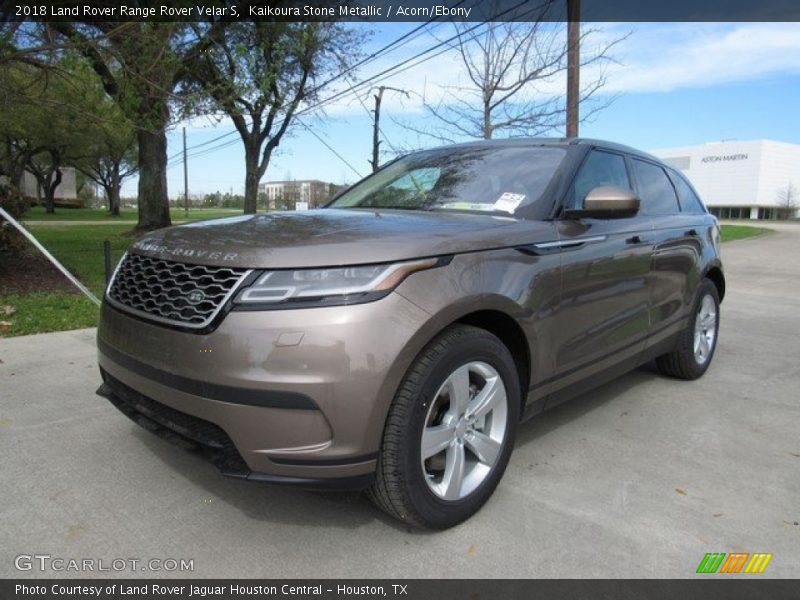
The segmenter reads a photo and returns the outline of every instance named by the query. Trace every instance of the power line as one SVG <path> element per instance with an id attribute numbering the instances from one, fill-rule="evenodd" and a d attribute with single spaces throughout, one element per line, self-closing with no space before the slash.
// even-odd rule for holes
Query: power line
<path id="1" fill-rule="evenodd" d="M 350 88 L 369 117 L 372 118 L 372 113 L 368 107 L 365 102 L 358 93 L 354 91 L 352 87 L 352 83 L 350 83 Z M 393 145 L 384 132 L 383 129 L 378 126 L 378 130 L 383 138 L 395 153 L 397 151 L 396 147 Z M 348 81 L 348 78 L 345 78 L 345 81 Z"/>
<path id="2" fill-rule="evenodd" d="M 373 82 L 379 78 L 389 74 L 395 75 L 399 72 L 406 70 L 398 71 L 397 70 L 409 63 L 431 52 L 449 44 L 466 34 L 486 25 L 493 20 L 501 17 L 510 12 L 515 10 L 527 2 L 527 0 L 522 0 L 521 2 L 493 16 L 490 20 L 484 21 L 457 33 L 453 36 L 434 45 L 401 62 L 359 82 L 354 88 L 361 88 L 368 84 Z M 304 114 L 321 106 L 329 103 L 351 93 L 345 90 L 337 93 L 314 105 L 307 107 L 295 114 L 299 115 Z M 544 6 L 552 4 L 553 0 L 543 0 L 543 4 L 528 10 L 517 16 L 518 19 Z M 419 65 L 426 61 L 452 49 L 449 45 L 445 50 L 432 56 L 426 58 L 417 62 L 413 66 Z"/>
<path id="3" fill-rule="evenodd" d="M 239 142 L 238 137 L 231 140 L 193 154 L 188 157 L 196 157 L 215 152 Z M 393 73 L 389 76 L 401 73 L 439 56 L 451 50 L 451 47 L 441 50 L 435 54 L 422 59 L 400 70 Z M 316 108 L 339 98 L 343 94 L 339 93 L 335 98 L 330 98 L 295 113 L 294 118 L 300 122 L 299 117 L 304 114 Z M 301 123 L 304 127 L 316 137 L 352 170 L 357 173 L 356 169 L 323 140 L 311 129 L 303 123 Z M 360 82 L 356 87 L 363 87 L 363 85 L 370 82 L 375 78 L 383 75 L 393 69 L 388 69 L 367 80 Z M 221 136 L 217 139 L 228 137 L 237 131 L 233 131 Z M 177 162 L 172 165 L 168 165 L 168 169 L 177 166 L 181 163 Z M 425 54 L 425 52 L 415 55 L 411 60 Z M 408 60 L 401 62 L 399 66 L 406 65 Z M 355 94 L 355 88 L 351 86 L 351 92 Z M 441 47 L 440 43 L 433 48 Z M 482 22 L 480 26 L 484 25 L 488 22 Z M 472 28 L 469 31 L 476 29 Z"/>
<path id="4" fill-rule="evenodd" d="M 363 178 L 363 174 L 359 172 L 356 168 L 339 153 L 331 146 L 318 134 L 310 127 L 304 123 L 301 119 L 297 118 L 297 122 L 316 138 L 329 150 L 354 172 L 359 178 Z"/>
<path id="5" fill-rule="evenodd" d="M 386 79 L 390 76 L 401 73 L 453 49 L 449 47 L 409 65 L 409 63 L 446 44 L 459 37 L 456 35 L 425 50 L 411 57 L 360 82 L 354 86 L 350 85 L 349 91 L 339 92 L 327 98 L 307 107 L 295 113 L 294 118 L 296 118 L 332 102 L 350 93 L 356 94 L 356 89 L 371 83 L 378 78 Z M 188 157 L 195 157 L 227 147 L 237 142 L 238 138 L 213 147 L 199 153 L 191 154 Z M 235 135 L 238 131 L 234 130 L 201 144 L 188 147 L 191 149 Z M 487 24 L 487 22 L 483 22 L 468 29 L 467 33 Z M 180 162 L 167 166 L 170 167 L 174 166 Z"/>
<path id="6" fill-rule="evenodd" d="M 416 39 L 423 34 L 423 29 L 441 17 L 434 17 L 379 49 L 355 64 L 348 67 L 322 83 L 309 90 L 309 94 L 316 92 L 333 82 L 346 76 L 357 68 L 366 64 L 372 62 L 388 51 L 393 48 L 396 50 Z M 208 145 L 237 133 L 235 129 L 226 133 L 207 141 L 188 147 L 187 150 L 191 151 L 203 146 Z M 181 153 L 179 152 L 168 158 L 168 162 L 180 157 Z M 313 106 L 315 108 L 323 104 L 325 100 Z M 455 6 L 461 4 L 466 0 L 461 0 Z M 443 23 L 436 23 L 436 28 Z"/>
<path id="7" fill-rule="evenodd" d="M 189 151 L 214 143 L 224 138 L 229 137 L 235 133 L 238 133 L 236 129 L 233 130 L 208 140 L 189 147 L 186 149 Z M 181 162 L 180 158 L 183 152 L 178 152 L 168 158 L 168 166 L 172 166 Z M 190 154 L 189 157 L 195 156 L 198 154 Z M 177 157 L 178 161 L 174 161 Z"/>
<path id="8" fill-rule="evenodd" d="M 353 65 L 312 89 L 312 93 L 319 90 L 336 80 L 343 77 L 357 68 L 376 59 L 382 54 L 402 41 L 420 30 L 420 31 L 441 17 L 435 17 L 423 23 L 392 42 Z M 461 0 L 453 6 L 456 7 L 466 0 Z M 403 45 L 411 41 L 409 38 Z"/>
<path id="9" fill-rule="evenodd" d="M 424 63 L 454 49 L 449 44 L 464 35 L 480 28 L 525 4 L 527 0 L 523 0 L 517 4 L 495 15 L 489 20 L 483 21 L 456 34 L 404 60 L 397 64 L 367 78 L 354 86 L 350 85 L 348 90 L 337 92 L 327 98 L 294 113 L 293 118 L 299 117 L 349 94 L 356 94 L 356 90 L 374 82 L 382 81 Z M 196 157 L 228 147 L 239 140 L 235 139 L 191 155 L 189 157 Z M 301 124 L 343 161 L 351 169 L 358 173 L 356 169 L 350 164 L 311 129 L 305 123 Z M 527 10 L 516 17 L 520 18 L 545 6 L 552 4 L 552 0 L 544 0 L 542 4 Z M 233 135 L 238 132 L 234 130 L 201 144 L 206 145 Z M 345 75 L 346 70 L 313 89 L 317 90 L 336 79 Z M 429 23 L 429 21 L 398 39 L 403 39 Z M 443 47 L 447 46 L 435 54 L 429 55 L 433 51 Z M 388 45 L 384 49 L 394 45 L 398 40 Z M 379 51 L 370 56 L 377 57 Z"/>
<path id="10" fill-rule="evenodd" d="M 309 94 L 316 92 L 338 79 L 344 77 L 358 67 L 373 61 L 392 48 L 398 49 L 421 36 L 424 28 L 442 17 L 434 17 L 425 22 L 379 49 L 355 64 L 347 68 L 320 84 L 309 90 Z M 347 93 L 348 92 L 341 92 L 307 107 L 297 112 L 295 117 L 325 105 Z M 412 60 L 442 45 L 441 43 L 406 60 L 397 65 L 357 84 L 360 88 L 364 83 L 368 83 L 372 78 L 379 76 Z M 210 140 L 187 148 L 190 151 L 238 133 L 235 129 Z M 500 16 L 517 7 L 516 6 L 497 15 Z M 459 36 L 454 36 L 442 43 L 447 43 Z M 486 21 L 468 30 L 470 31 L 486 23 Z M 452 6 L 461 5 L 465 0 L 461 0 Z M 169 160 L 179 157 L 180 153 L 172 156 Z M 218 146 L 217 149 L 227 147 L 227 144 Z M 441 22 L 436 24 L 436 27 L 441 26 Z M 521 2 L 518 6 L 525 3 Z"/>

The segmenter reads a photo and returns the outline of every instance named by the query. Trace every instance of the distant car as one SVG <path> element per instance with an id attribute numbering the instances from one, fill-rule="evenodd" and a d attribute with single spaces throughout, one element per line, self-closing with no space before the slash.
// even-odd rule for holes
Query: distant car
<path id="1" fill-rule="evenodd" d="M 682 175 L 656 158 L 624 146 L 584 139 L 473 142 L 410 154 L 391 163 L 339 195 L 326 209 L 231 217 L 159 230 L 136 243 L 122 260 L 106 292 L 98 334 L 99 361 L 104 382 L 98 391 L 126 414 L 154 432 L 189 443 L 232 477 L 309 487 L 364 488 L 379 507 L 408 524 L 443 529 L 471 517 L 491 496 L 508 463 L 519 422 L 654 358 L 663 373 L 687 380 L 702 376 L 713 358 L 725 285 L 719 253 L 719 226 Z"/>

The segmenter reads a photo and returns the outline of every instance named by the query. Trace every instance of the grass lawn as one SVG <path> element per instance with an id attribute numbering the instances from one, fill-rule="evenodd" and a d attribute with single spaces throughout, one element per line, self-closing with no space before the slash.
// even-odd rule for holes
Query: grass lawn
<path id="1" fill-rule="evenodd" d="M 79 294 L 38 292 L 33 294 L 0 296 L 0 337 L 5 337 L 75 329 L 96 326 L 98 317 L 98 308 L 84 296 Z M 6 308 L 14 312 L 8 315 L 3 313 Z"/>
<path id="2" fill-rule="evenodd" d="M 137 221 L 137 209 L 122 209 L 120 216 L 116 217 L 111 216 L 106 209 L 80 208 L 56 208 L 55 214 L 47 214 L 43 206 L 34 206 L 29 209 L 22 219 L 26 221 L 109 221 L 132 222 Z M 243 214 L 241 209 L 191 208 L 187 218 L 184 209 L 171 208 L 170 212 L 172 221 L 198 220 Z"/>
<path id="3" fill-rule="evenodd" d="M 72 225 L 60 227 L 55 225 L 35 229 L 35 236 L 46 248 L 99 297 L 104 289 L 105 283 L 103 240 L 111 241 L 112 267 L 116 264 L 129 245 L 137 239 L 131 232 L 132 223 L 116 225 Z"/>
<path id="4" fill-rule="evenodd" d="M 725 242 L 753 237 L 761 235 L 771 231 L 769 228 L 756 227 L 747 225 L 733 225 L 723 224 L 721 227 L 721 238 L 723 242 Z"/>
<path id="5" fill-rule="evenodd" d="M 103 241 L 107 239 L 111 242 L 113 267 L 136 237 L 130 234 L 131 223 L 118 225 L 81 225 L 40 227 L 36 231 L 37 239 L 100 298 L 105 288 Z M 22 335 L 40 332 L 56 331 L 95 326 L 98 318 L 98 308 L 84 295 L 65 292 L 36 292 L 29 294 L 0 295 L 0 337 Z"/>

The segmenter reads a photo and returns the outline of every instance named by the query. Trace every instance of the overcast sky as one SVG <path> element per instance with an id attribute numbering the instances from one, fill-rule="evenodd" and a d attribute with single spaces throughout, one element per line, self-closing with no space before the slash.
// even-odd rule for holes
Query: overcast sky
<path id="1" fill-rule="evenodd" d="M 646 149 L 693 144 L 726 139 L 773 139 L 800 144 L 800 23 L 749 23 L 715 24 L 702 23 L 614 24 L 584 25 L 598 30 L 584 48 L 586 52 L 627 35 L 613 50 L 614 62 L 603 65 L 607 83 L 597 101 L 615 100 L 581 127 L 581 136 L 602 138 Z M 303 121 L 341 155 L 341 159 L 300 125 L 282 142 L 279 154 L 273 160 L 264 179 L 311 178 L 341 183 L 353 181 L 368 172 L 371 149 L 371 118 L 354 93 L 328 107 L 325 116 Z M 425 126 L 420 102 L 423 95 L 430 100 L 444 96 L 447 86 L 457 86 L 465 81 L 465 74 L 457 52 L 448 52 L 380 82 L 412 92 L 410 100 L 392 93 L 385 98 L 382 117 L 385 149 L 437 144 L 431 140 L 422 140 L 396 122 Z M 243 192 L 244 166 L 241 143 L 235 134 L 207 144 L 233 129 L 225 118 L 218 123 L 203 118 L 187 124 L 190 194 L 201 194 L 216 191 Z M 452 34 L 451 25 L 443 22 L 360 69 L 355 79 L 365 79 L 412 56 Z M 363 49 L 367 55 L 418 26 L 417 22 L 369 26 L 374 33 Z M 173 158 L 167 175 L 171 197 L 184 193 L 182 162 Z M 556 92 L 564 88 L 563 80 L 556 78 L 541 84 L 530 94 Z M 169 157 L 181 152 L 180 125 L 169 133 Z M 131 197 L 137 192 L 134 178 L 125 184 L 123 194 Z M 581 74 L 585 82 L 599 76 L 593 66 Z M 371 108 L 371 98 L 364 89 L 359 97 Z"/>

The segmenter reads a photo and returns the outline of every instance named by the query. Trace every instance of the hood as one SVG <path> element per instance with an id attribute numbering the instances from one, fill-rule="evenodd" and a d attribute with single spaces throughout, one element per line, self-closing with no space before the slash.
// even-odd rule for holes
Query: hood
<path id="1" fill-rule="evenodd" d="M 387 262 L 526 244 L 553 239 L 552 224 L 490 215 L 417 211 L 349 209 L 319 209 L 313 210 L 239 216 L 192 223 L 160 230 L 148 235 L 135 243 L 132 248 L 136 253 L 187 263 L 252 268 L 292 268 L 338 266 Z"/>

